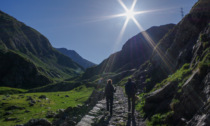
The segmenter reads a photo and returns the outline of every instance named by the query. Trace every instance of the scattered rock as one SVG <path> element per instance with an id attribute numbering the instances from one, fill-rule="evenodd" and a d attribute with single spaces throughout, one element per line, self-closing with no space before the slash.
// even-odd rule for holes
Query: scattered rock
<path id="1" fill-rule="evenodd" d="M 62 113 L 66 110 L 64 109 L 58 109 L 57 111 L 58 113 Z"/>
<path id="2" fill-rule="evenodd" d="M 24 95 L 17 95 L 20 97 L 24 97 Z"/>
<path id="3" fill-rule="evenodd" d="M 65 95 L 65 97 L 69 97 L 69 95 Z"/>
<path id="4" fill-rule="evenodd" d="M 67 112 L 71 112 L 73 109 L 73 107 L 69 107 L 64 111 Z"/>
<path id="5" fill-rule="evenodd" d="M 11 112 L 5 112 L 4 116 L 14 114 Z"/>
<path id="6" fill-rule="evenodd" d="M 30 96 L 27 96 L 26 102 L 27 101 L 32 100 L 34 99 Z"/>
<path id="7" fill-rule="evenodd" d="M 43 95 L 39 96 L 39 99 L 46 99 L 47 98 L 46 95 Z"/>
<path id="8" fill-rule="evenodd" d="M 32 119 L 28 121 L 30 122 L 28 122 L 23 126 L 52 126 L 52 124 L 46 119 L 42 118 L 40 119 Z"/>
<path id="9" fill-rule="evenodd" d="M 9 104 L 7 103 L 3 103 L 0 105 L 4 106 L 5 104 Z"/>
<path id="10" fill-rule="evenodd" d="M 32 100 L 29 102 L 29 106 L 35 106 L 33 105 L 37 102 L 33 100 Z"/>
<path id="11" fill-rule="evenodd" d="M 16 120 L 16 123 L 21 122 L 23 120 L 18 120 L 20 119 Z"/>
<path id="12" fill-rule="evenodd" d="M 78 104 L 77 107 L 80 108 L 83 106 L 80 104 Z"/>
<path id="13" fill-rule="evenodd" d="M 56 118 L 61 118 L 65 111 L 65 109 L 58 109 L 57 112 L 58 114 L 55 115 Z"/>
<path id="14" fill-rule="evenodd" d="M 56 116 L 56 113 L 52 111 L 48 111 L 46 115 L 46 118 L 52 118 Z"/>
<path id="15" fill-rule="evenodd" d="M 20 107 L 15 105 L 16 106 L 11 106 L 6 109 L 7 110 L 12 110 L 17 109 L 21 110 L 26 109 L 24 107 Z"/>
<path id="16" fill-rule="evenodd" d="M 31 112 L 28 110 L 23 111 L 26 113 L 27 113 Z"/>
<path id="17" fill-rule="evenodd" d="M 5 118 L 5 121 L 12 121 L 17 120 L 17 118 L 7 117 L 9 118 Z"/>

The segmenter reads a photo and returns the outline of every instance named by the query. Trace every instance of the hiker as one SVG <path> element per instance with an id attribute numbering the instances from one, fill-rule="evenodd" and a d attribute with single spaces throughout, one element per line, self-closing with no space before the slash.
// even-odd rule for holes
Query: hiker
<path id="1" fill-rule="evenodd" d="M 131 100 L 132 102 L 132 116 L 134 116 L 135 104 L 135 100 L 136 88 L 137 88 L 135 83 L 131 81 L 133 80 L 130 78 L 129 78 L 127 83 L 125 85 L 125 91 L 128 97 L 128 112 L 130 112 L 131 108 Z"/>
<path id="2" fill-rule="evenodd" d="M 107 84 L 105 88 L 106 101 L 107 107 L 107 111 L 110 111 L 110 115 L 112 116 L 112 111 L 113 101 L 113 97 L 114 93 L 116 90 L 112 84 L 112 80 L 110 79 L 108 79 L 107 82 Z"/>

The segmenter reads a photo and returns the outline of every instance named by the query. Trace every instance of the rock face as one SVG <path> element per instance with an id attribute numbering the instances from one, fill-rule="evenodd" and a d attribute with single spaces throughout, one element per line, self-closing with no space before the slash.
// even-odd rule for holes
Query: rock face
<path id="1" fill-rule="evenodd" d="M 158 62 L 162 61 L 163 62 L 163 59 L 161 61 L 161 57 L 163 57 L 165 61 L 164 61 L 165 63 L 166 61 L 171 68 L 172 72 L 187 62 L 189 63 L 192 59 L 193 55 L 192 51 L 193 47 L 196 43 L 197 39 L 198 39 L 201 32 L 202 31 L 209 25 L 210 19 L 210 13 L 209 15 L 210 9 L 210 2 L 207 0 L 199 0 L 192 8 L 189 14 L 184 17 L 167 35 L 159 42 L 155 55 L 153 57 L 153 62 Z M 162 51 L 162 55 L 158 55 L 158 49 Z M 167 66 L 167 64 L 163 63 L 165 65 L 163 66 Z"/>
<path id="2" fill-rule="evenodd" d="M 121 51 L 118 52 L 111 55 L 110 56 L 109 58 L 105 59 L 102 63 L 97 66 L 86 70 L 86 71 L 83 76 L 84 79 L 89 78 L 95 75 L 104 73 L 105 72 L 121 72 L 126 70 L 130 70 L 138 67 L 147 60 L 149 59 L 149 58 L 152 54 L 153 50 L 153 46 L 147 40 L 147 39 L 144 34 L 146 33 L 150 36 L 154 43 L 156 43 L 170 30 L 174 27 L 174 24 L 167 24 L 169 25 L 165 25 L 157 27 L 153 27 L 143 32 L 142 32 L 128 40 L 124 45 Z"/>
<path id="3" fill-rule="evenodd" d="M 182 21 L 177 24 L 163 39 L 161 39 L 155 51 L 156 51 L 148 62 L 141 66 L 139 70 L 134 74 L 138 84 L 146 83 L 144 84 L 147 86 L 142 86 L 142 90 L 145 87 L 149 90 L 146 91 L 149 92 L 145 99 L 145 104 L 143 108 L 144 111 L 148 120 L 153 120 L 159 116 L 159 118 L 164 117 L 158 124 L 177 125 L 181 126 L 183 125 L 198 126 L 203 125 L 207 126 L 210 125 L 209 115 L 210 109 L 209 110 L 210 98 L 210 82 L 209 78 L 210 74 L 210 26 L 209 24 L 210 20 L 210 1 L 206 0 L 199 0 L 193 7 L 189 14 L 184 17 Z M 191 74 L 185 77 L 188 79 L 179 80 L 182 79 L 178 77 L 174 80 L 170 80 L 170 78 L 174 77 L 174 71 L 185 65 L 182 65 L 186 63 L 190 64 L 188 70 L 191 70 Z M 157 87 L 159 81 L 165 86 L 159 86 L 159 88 L 155 90 L 154 86 Z M 150 78 L 150 82 L 146 82 L 146 78 Z M 158 55 L 158 53 L 162 54 L 164 55 Z M 167 75 L 172 74 L 169 76 Z M 163 79 L 168 78 L 165 80 Z"/>
<path id="4" fill-rule="evenodd" d="M 96 64 L 93 63 L 87 60 L 82 57 L 76 52 L 73 50 L 69 50 L 65 48 L 56 48 L 58 51 L 67 56 L 71 58 L 72 60 L 80 65 L 86 69 L 90 67 L 92 67 L 96 65 Z"/>
<path id="5" fill-rule="evenodd" d="M 23 126 L 52 126 L 52 125 L 48 120 L 44 119 L 30 119 L 32 120 L 28 120 L 30 121 Z"/>
<path id="6" fill-rule="evenodd" d="M 1 11 L 0 12 L 0 58 L 1 62 L 0 63 L 0 86 L 6 86 L 23 88 L 27 88 L 36 87 L 48 84 L 54 81 L 50 78 L 58 78 L 71 77 L 77 75 L 79 71 L 84 69 L 79 65 L 66 56 L 60 53 L 52 47 L 49 41 L 41 34 L 37 31 L 22 23 L 10 16 Z"/>
<path id="7" fill-rule="evenodd" d="M 140 67 L 138 71 L 135 75 L 135 78 L 142 83 L 141 78 L 144 78 L 148 74 L 147 78 L 151 78 L 151 84 L 147 86 L 148 90 L 151 90 L 155 84 L 160 82 L 164 79 L 168 77 L 168 75 L 173 73 L 178 69 L 184 65 L 185 63 L 189 63 L 192 62 L 195 66 L 197 65 L 193 63 L 196 63 L 202 57 L 200 53 L 206 49 L 207 49 L 209 45 L 203 43 L 208 42 L 208 39 L 204 42 L 198 42 L 197 44 L 197 40 L 198 40 L 203 36 L 202 38 L 206 39 L 209 33 L 207 33 L 210 20 L 210 13 L 209 15 L 210 9 L 210 2 L 206 0 L 199 0 L 193 7 L 188 15 L 185 16 L 172 30 L 168 32 L 166 36 L 161 39 L 157 45 L 156 49 L 153 54 L 149 61 L 145 63 L 146 65 Z M 197 51 L 198 55 L 194 55 L 196 50 Z M 204 35 L 204 29 L 206 29 L 206 33 Z M 204 49 L 202 44 L 204 44 L 205 48 Z M 144 72 L 144 74 L 140 74 L 143 73 Z M 197 47 L 194 46 L 196 45 Z M 196 60 L 197 57 L 197 61 Z"/>

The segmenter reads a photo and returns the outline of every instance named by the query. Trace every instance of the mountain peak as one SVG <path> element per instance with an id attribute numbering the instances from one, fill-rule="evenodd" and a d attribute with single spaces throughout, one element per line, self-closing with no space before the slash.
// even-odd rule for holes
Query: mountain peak
<path id="1" fill-rule="evenodd" d="M 56 48 L 58 51 L 65 55 L 69 57 L 74 61 L 86 69 L 90 67 L 97 65 L 87 60 L 80 56 L 77 52 L 73 50 L 69 50 L 65 48 Z"/>

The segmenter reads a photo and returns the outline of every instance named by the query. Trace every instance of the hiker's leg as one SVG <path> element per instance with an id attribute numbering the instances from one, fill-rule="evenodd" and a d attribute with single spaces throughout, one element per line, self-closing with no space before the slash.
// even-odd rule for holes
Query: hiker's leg
<path id="1" fill-rule="evenodd" d="M 132 96 L 132 115 L 134 115 L 135 107 L 135 96 L 136 95 Z"/>
<path id="2" fill-rule="evenodd" d="M 112 115 L 113 105 L 113 95 L 110 99 L 110 115 Z"/>
<path id="3" fill-rule="evenodd" d="M 130 96 L 128 96 L 128 112 L 130 112 L 130 106 L 131 108 L 130 101 Z"/>
<path id="4" fill-rule="evenodd" d="M 106 98 L 107 110 L 108 112 L 109 110 L 109 100 L 107 96 Z"/>

